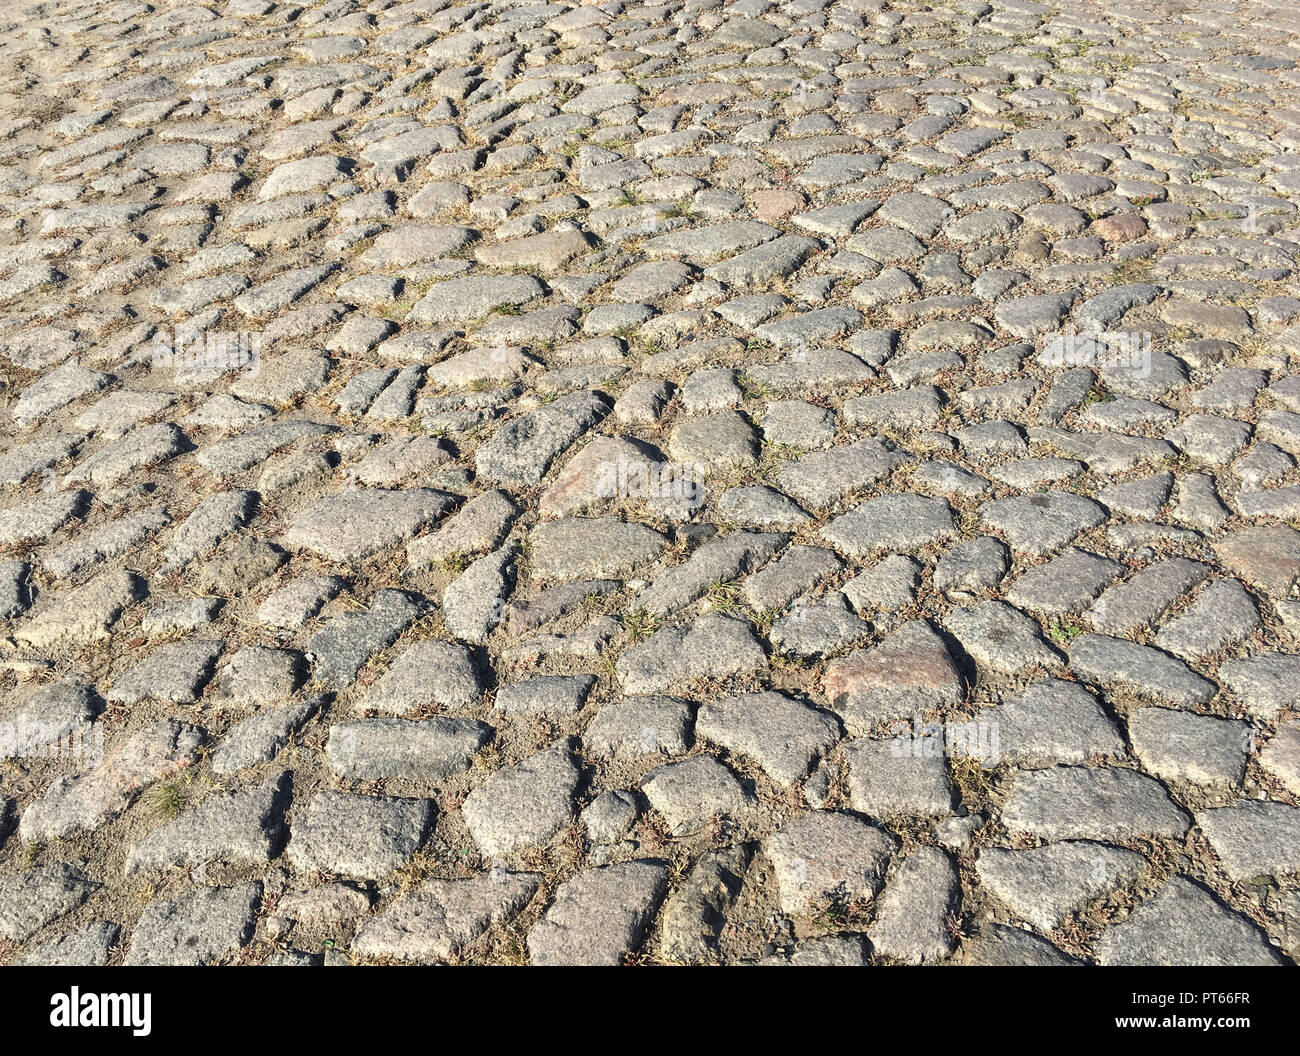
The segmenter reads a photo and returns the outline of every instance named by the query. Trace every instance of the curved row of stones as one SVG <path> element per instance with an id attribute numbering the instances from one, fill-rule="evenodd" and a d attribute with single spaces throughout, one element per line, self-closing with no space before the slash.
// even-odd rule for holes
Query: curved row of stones
<path id="1" fill-rule="evenodd" d="M 1285 963 L 1300 951 L 1300 531 L 1300 297 L 1294 296 L 1300 244 L 1300 18 L 1285 5 L 1199 0 L 1102 3 L 696 0 L 575 6 L 568 0 L 58 3 L 7 12 L 0 34 L 0 357 L 5 401 L 0 449 L 0 961 L 28 963 L 703 962 L 752 963 Z"/>

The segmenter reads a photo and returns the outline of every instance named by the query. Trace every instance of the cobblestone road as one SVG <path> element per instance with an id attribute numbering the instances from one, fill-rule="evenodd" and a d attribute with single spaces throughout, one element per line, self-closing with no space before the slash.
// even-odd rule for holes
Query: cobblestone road
<path id="1" fill-rule="evenodd" d="M 10 6 L 0 22 L 0 963 L 242 963 L 1283 964 L 1300 956 L 1300 372 L 1300 13 L 1285 3 L 804 0 L 541 2 L 128 3 Z"/>

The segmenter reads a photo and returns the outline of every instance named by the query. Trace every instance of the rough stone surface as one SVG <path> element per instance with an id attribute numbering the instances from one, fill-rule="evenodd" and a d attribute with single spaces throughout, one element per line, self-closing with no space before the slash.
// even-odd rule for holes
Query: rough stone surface
<path id="1" fill-rule="evenodd" d="M 1260 966 L 1281 964 L 1281 958 L 1264 940 L 1263 936 L 1249 920 L 1225 907 L 1205 889 L 1182 876 L 1175 876 L 1151 898 L 1144 902 L 1124 921 L 1108 929 L 1097 942 L 1096 957 L 1102 965 Z"/>
<path id="2" fill-rule="evenodd" d="M 0 26 L 0 888 L 67 867 L 101 888 L 21 941 L 0 935 L 0 964 L 172 960 L 272 964 L 568 962 L 817 965 L 1251 958 L 1216 920 L 1259 922 L 1289 959 L 1298 954 L 1290 810 L 1299 791 L 1300 632 L 1300 26 L 1290 5 L 1198 0 L 1140 6 L 1000 0 L 924 5 L 865 0 L 698 0 L 684 5 L 398 2 L 52 3 L 9 8 Z M 880 885 L 801 913 L 784 913 L 766 844 L 831 816 L 897 840 Z M 1066 847 L 1104 845 L 1098 879 Z M 1177 897 L 1176 873 L 1223 903 Z M 243 908 L 251 882 L 266 883 L 264 907 Z"/>
<path id="3" fill-rule="evenodd" d="M 943 640 L 922 620 L 905 624 L 874 647 L 858 651 L 831 663 L 826 670 L 823 687 L 828 704 L 842 716 L 850 732 L 863 733 L 882 720 L 904 718 L 934 708 L 949 707 L 961 701 L 963 690 L 961 677 Z"/>
<path id="4" fill-rule="evenodd" d="M 879 892 L 890 857 L 898 846 L 898 841 L 887 833 L 847 814 L 814 811 L 788 824 L 764 843 L 764 853 L 775 869 L 779 903 L 783 912 L 806 916 L 834 904 L 843 904 L 871 898 Z"/>
<path id="5" fill-rule="evenodd" d="M 512 854 L 528 848 L 545 845 L 572 818 L 573 798 L 580 776 L 566 746 L 562 745 L 529 757 L 517 765 L 500 770 L 468 796 L 462 808 L 467 827 L 485 854 L 495 857 Z"/>
<path id="6" fill-rule="evenodd" d="M 146 788 L 191 766 L 205 738 L 205 731 L 198 727 L 170 720 L 164 720 L 146 727 L 110 754 L 98 766 L 77 775 L 59 777 L 22 813 L 19 832 L 26 841 L 35 841 L 64 837 L 80 832 L 94 829 L 127 809 Z"/>
<path id="7" fill-rule="evenodd" d="M 1087 841 L 1068 841 L 1020 851 L 990 848 L 982 852 L 977 863 L 977 872 L 982 883 L 1018 917 L 1031 923 L 1043 933 L 1049 933 L 1062 924 L 1067 914 L 1081 910 L 1090 902 L 1137 878 L 1146 867 L 1142 855 L 1124 849 Z"/>
<path id="8" fill-rule="evenodd" d="M 286 853 L 293 864 L 301 870 L 327 872 L 367 878 L 382 877 L 408 862 L 420 848 L 432 826 L 435 811 L 432 802 L 422 799 L 356 795 L 320 790 L 311 800 L 301 817 L 294 820 Z"/>
<path id="9" fill-rule="evenodd" d="M 948 926 L 950 914 L 955 910 L 959 885 L 956 870 L 943 851 L 930 847 L 923 847 L 914 851 L 901 861 L 880 897 L 875 921 L 869 933 L 874 950 L 879 956 L 898 962 L 913 964 L 930 964 L 948 958 L 955 947 L 955 941 Z"/>
<path id="10" fill-rule="evenodd" d="M 651 806 L 662 815 L 675 835 L 687 835 L 698 831 L 716 818 L 732 816 L 755 805 L 755 797 L 726 765 L 707 754 L 701 754 L 680 762 L 671 763 L 653 770 L 643 779 L 642 788 Z"/>
<path id="11" fill-rule="evenodd" d="M 26 873 L 6 875 L 0 882 L 0 934 L 16 942 L 24 942 L 48 923 L 68 913 L 83 903 L 98 886 L 65 864 L 38 868 Z"/>
<path id="12" fill-rule="evenodd" d="M 1130 839 L 1138 835 L 1180 836 L 1188 830 L 1191 820 L 1178 808 L 1158 781 L 1132 771 L 1109 768 L 1062 767 L 1023 773 L 1018 777 L 1003 813 L 1008 829 L 1050 839 Z"/>
<path id="13" fill-rule="evenodd" d="M 1293 873 L 1300 870 L 1300 809 L 1287 804 L 1261 801 L 1253 801 L 1200 811 L 1195 818 L 1228 873 L 1234 880 L 1245 880 L 1260 876 L 1274 876 Z"/>
<path id="14" fill-rule="evenodd" d="M 538 879 L 534 874 L 494 872 L 463 880 L 433 880 L 416 891 L 398 899 L 382 913 L 367 921 L 352 943 L 352 949 L 361 956 L 425 963 L 443 961 L 459 952 L 490 927 L 508 920 L 528 903 L 537 889 Z"/>
<path id="15" fill-rule="evenodd" d="M 734 903 L 741 890 L 752 856 L 751 849 L 743 845 L 707 852 L 702 855 L 683 884 L 675 890 L 665 903 L 662 916 L 663 939 L 662 954 L 673 961 L 689 964 L 717 963 L 721 950 L 720 938 Z"/>
<path id="16" fill-rule="evenodd" d="M 833 718 L 781 694 L 769 693 L 748 694 L 716 701 L 701 708 L 696 718 L 695 733 L 737 754 L 753 758 L 779 783 L 788 784 L 807 776 L 817 759 L 839 739 L 839 727 Z"/>
<path id="17" fill-rule="evenodd" d="M 216 962 L 234 953 L 252 938 L 254 923 L 262 898 L 262 883 L 247 883 L 229 887 L 202 887 L 173 899 L 163 898 L 147 904 L 137 923 L 125 961 L 127 966 L 198 966 Z"/>
<path id="18" fill-rule="evenodd" d="M 628 953 L 636 949 L 667 888 L 667 869 L 663 864 L 651 861 L 635 861 L 583 871 L 560 886 L 550 907 L 528 934 L 527 943 L 532 963 L 540 965 L 619 965 Z"/>

